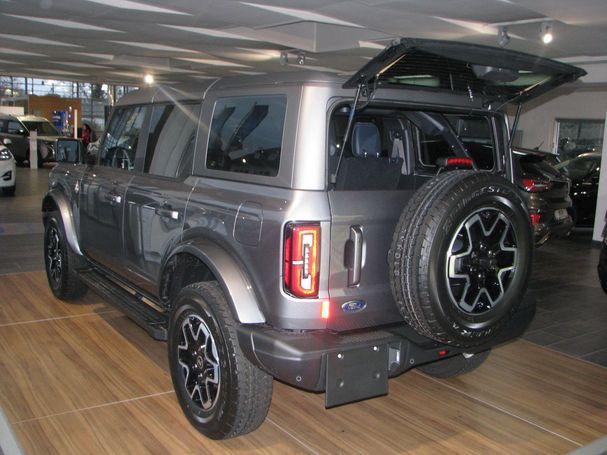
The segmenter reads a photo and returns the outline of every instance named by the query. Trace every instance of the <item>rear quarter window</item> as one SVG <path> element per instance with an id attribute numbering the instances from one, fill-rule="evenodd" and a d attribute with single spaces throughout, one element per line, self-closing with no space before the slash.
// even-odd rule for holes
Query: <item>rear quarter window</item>
<path id="1" fill-rule="evenodd" d="M 267 176 L 277 176 L 279 169 L 287 101 L 287 97 L 283 95 L 268 95 L 266 96 L 250 96 L 221 98 L 216 101 L 211 123 L 206 163 L 208 169 Z"/>

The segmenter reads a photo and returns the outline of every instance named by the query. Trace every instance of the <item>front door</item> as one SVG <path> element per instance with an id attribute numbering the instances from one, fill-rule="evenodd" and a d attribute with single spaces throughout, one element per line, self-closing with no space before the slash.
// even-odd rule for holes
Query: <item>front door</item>
<path id="1" fill-rule="evenodd" d="M 118 273 L 124 270 L 123 238 L 122 233 L 126 192 L 135 170 L 135 159 L 146 112 L 145 106 L 132 106 L 116 109 L 113 115 L 100 147 L 96 164 L 88 166 L 82 179 L 80 195 L 80 230 L 81 248 L 88 257 Z"/>

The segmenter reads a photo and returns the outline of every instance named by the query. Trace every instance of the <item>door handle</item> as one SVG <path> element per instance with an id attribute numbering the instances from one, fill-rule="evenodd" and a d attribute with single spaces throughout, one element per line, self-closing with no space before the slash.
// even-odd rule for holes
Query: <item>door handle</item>
<path id="1" fill-rule="evenodd" d="M 173 208 L 169 205 L 164 205 L 155 209 L 155 213 L 161 217 L 166 218 L 168 218 L 176 221 L 180 219 L 180 217 L 181 213 L 177 210 L 171 209 Z"/>
<path id="2" fill-rule="evenodd" d="M 348 286 L 351 287 L 359 285 L 361 277 L 363 250 L 363 237 L 362 228 L 359 226 L 350 226 L 350 239 L 346 242 L 345 257 L 345 265 L 348 270 Z"/>

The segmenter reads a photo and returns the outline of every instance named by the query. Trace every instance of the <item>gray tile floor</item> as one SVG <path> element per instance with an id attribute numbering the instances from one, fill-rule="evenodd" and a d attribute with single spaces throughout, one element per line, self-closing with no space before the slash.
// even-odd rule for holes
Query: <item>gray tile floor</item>
<path id="1" fill-rule="evenodd" d="M 570 237 L 563 239 L 551 239 L 536 251 L 533 274 L 530 280 L 530 291 L 535 293 L 537 301 L 537 314 L 524 338 L 534 343 L 607 367 L 607 295 L 602 291 L 596 273 L 599 251 L 598 246 L 592 244 L 590 230 L 575 230 Z M 48 166 L 34 171 L 27 168 L 17 168 L 17 192 L 14 198 L 0 195 L 0 274 L 17 273 L 44 269 L 42 249 L 43 233 L 40 212 L 41 198 L 47 187 L 47 177 L 50 170 Z"/>

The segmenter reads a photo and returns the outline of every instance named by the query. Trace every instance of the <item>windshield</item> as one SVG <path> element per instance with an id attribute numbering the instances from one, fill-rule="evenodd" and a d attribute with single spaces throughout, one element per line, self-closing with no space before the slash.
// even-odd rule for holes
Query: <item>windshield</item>
<path id="1" fill-rule="evenodd" d="M 56 129 L 50 122 L 46 121 L 24 121 L 23 123 L 30 132 L 36 131 L 38 135 L 45 136 L 60 136 L 60 133 Z"/>

